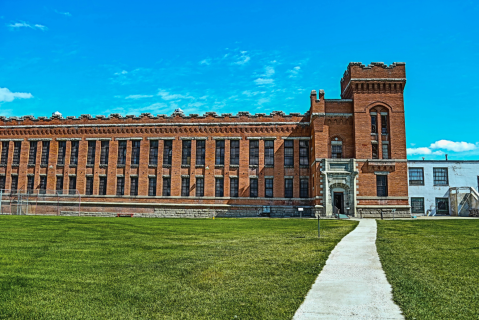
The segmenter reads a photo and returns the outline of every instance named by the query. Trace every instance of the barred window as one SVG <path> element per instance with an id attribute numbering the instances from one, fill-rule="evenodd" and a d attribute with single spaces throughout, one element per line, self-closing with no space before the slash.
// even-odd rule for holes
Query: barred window
<path id="1" fill-rule="evenodd" d="M 225 141 L 223 140 L 216 140 L 216 145 L 215 160 L 215 164 L 218 165 L 224 165 L 224 161 L 225 145 Z"/>
<path id="2" fill-rule="evenodd" d="M 18 176 L 16 175 L 12 175 L 11 189 L 11 193 L 16 193 L 18 189 Z"/>
<path id="3" fill-rule="evenodd" d="M 28 164 L 30 165 L 34 165 L 36 164 L 37 148 L 37 141 L 30 141 L 29 158 Z"/>
<path id="4" fill-rule="evenodd" d="M 0 178 L 0 190 L 4 192 L 5 191 L 6 177 L 5 175 L 1 175 Z"/>
<path id="5" fill-rule="evenodd" d="M 130 189 L 130 196 L 137 196 L 138 194 L 138 177 L 131 177 Z"/>
<path id="6" fill-rule="evenodd" d="M 186 196 L 186 197 L 190 195 L 190 178 L 183 177 L 182 179 L 182 183 L 181 196 Z"/>
<path id="7" fill-rule="evenodd" d="M 383 143 L 382 146 L 382 158 L 385 159 L 389 159 L 389 145 L 385 143 Z"/>
<path id="8" fill-rule="evenodd" d="M 216 178 L 215 183 L 215 197 L 223 197 L 224 195 L 224 179 L 222 178 Z"/>
<path id="9" fill-rule="evenodd" d="M 409 168 L 409 185 L 424 185 L 424 169 L 422 168 Z"/>
<path id="10" fill-rule="evenodd" d="M 267 166 L 274 166 L 274 140 L 265 140 L 264 143 L 264 165 Z"/>
<path id="11" fill-rule="evenodd" d="M 258 197 L 258 179 L 255 178 L 251 178 L 250 181 L 250 197 Z"/>
<path id="12" fill-rule="evenodd" d="M 109 141 L 101 141 L 101 145 L 100 164 L 102 165 L 108 165 L 109 157 Z"/>
<path id="13" fill-rule="evenodd" d="M 99 195 L 106 195 L 107 193 L 107 177 L 100 177 L 99 180 Z"/>
<path id="14" fill-rule="evenodd" d="M 49 153 L 50 141 L 42 141 L 42 149 L 41 162 L 41 166 L 46 166 L 48 165 L 49 157 Z"/>
<path id="15" fill-rule="evenodd" d="M 158 140 L 150 140 L 150 144 L 149 161 L 149 165 L 157 165 L 158 163 Z"/>
<path id="16" fill-rule="evenodd" d="M 373 143 L 372 146 L 372 159 L 379 159 L 378 145 L 377 143 Z"/>
<path id="17" fill-rule="evenodd" d="M 204 178 L 198 177 L 196 179 L 196 197 L 203 197 L 204 195 Z"/>
<path id="18" fill-rule="evenodd" d="M 131 164 L 134 165 L 139 165 L 140 161 L 140 147 L 141 141 L 137 140 L 133 140 L 132 143 L 132 151 Z"/>
<path id="19" fill-rule="evenodd" d="M 386 114 L 381 113 L 381 133 L 384 134 L 388 134 L 388 115 Z"/>
<path id="20" fill-rule="evenodd" d="M 170 196 L 171 194 L 171 178 L 167 177 L 164 177 L 163 180 L 163 190 L 162 195 L 165 196 Z"/>
<path id="21" fill-rule="evenodd" d="M 124 177 L 117 177 L 117 186 L 116 195 L 119 196 L 123 196 L 124 194 L 124 185 L 125 181 Z"/>
<path id="22" fill-rule="evenodd" d="M 71 151 L 70 160 L 70 164 L 75 165 L 79 164 L 78 163 L 79 142 L 80 141 L 71 141 Z"/>
<path id="23" fill-rule="evenodd" d="M 9 141 L 3 141 L 2 144 L 1 161 L 0 159 L 2 165 L 6 165 L 8 163 L 9 145 Z"/>
<path id="24" fill-rule="evenodd" d="M 126 157 L 127 145 L 127 141 L 122 140 L 118 142 L 118 160 L 117 164 L 120 165 L 125 165 L 126 163 Z"/>
<path id="25" fill-rule="evenodd" d="M 157 178 L 155 177 L 151 177 L 149 178 L 149 182 L 148 195 L 151 196 L 156 196 L 157 182 Z"/>
<path id="26" fill-rule="evenodd" d="M 230 178 L 230 197 L 238 197 L 238 188 L 239 190 L 238 182 L 238 178 Z"/>
<path id="27" fill-rule="evenodd" d="M 86 177 L 86 190 L 85 194 L 88 195 L 93 195 L 93 177 Z"/>
<path id="28" fill-rule="evenodd" d="M 163 160 L 163 165 L 171 165 L 172 163 L 172 141 L 170 140 L 166 140 L 164 141 Z"/>
<path id="29" fill-rule="evenodd" d="M 377 189 L 377 196 L 380 197 L 386 197 L 388 196 L 388 192 L 387 175 L 376 175 Z"/>
<path id="30" fill-rule="evenodd" d="M 205 141 L 203 140 L 197 140 L 196 143 L 196 165 L 205 165 Z"/>
<path id="31" fill-rule="evenodd" d="M 424 207 L 424 198 L 411 198 L 411 212 L 414 213 L 423 213 L 425 212 Z"/>
<path id="32" fill-rule="evenodd" d="M 449 214 L 449 199 L 447 198 L 435 198 L 436 209 L 436 213 L 439 214 Z"/>
<path id="33" fill-rule="evenodd" d="M 230 143 L 230 164 L 233 165 L 239 165 L 239 147 L 240 141 L 238 140 L 231 140 Z"/>
<path id="34" fill-rule="evenodd" d="M 303 166 L 308 166 L 309 164 L 309 141 L 300 140 L 299 143 L 300 150 L 299 148 L 300 156 L 300 165 Z"/>
<path id="35" fill-rule="evenodd" d="M 20 161 L 21 149 L 21 142 L 19 141 L 15 141 L 14 143 L 14 147 L 12 163 L 14 165 L 19 165 Z"/>
<path id="36" fill-rule="evenodd" d="M 69 176 L 69 194 L 76 194 L 76 176 Z"/>
<path id="37" fill-rule="evenodd" d="M 252 165 L 258 165 L 259 163 L 259 140 L 250 140 L 249 143 L 249 164 Z"/>
<path id="38" fill-rule="evenodd" d="M 64 165 L 65 163 L 66 144 L 66 141 L 58 141 L 58 151 L 57 164 L 60 165 Z"/>
<path id="39" fill-rule="evenodd" d="M 32 193 L 34 189 L 34 178 L 36 177 L 32 176 L 28 176 L 27 179 L 27 191 L 28 193 Z"/>
<path id="40" fill-rule="evenodd" d="M 285 198 L 292 198 L 293 196 L 293 179 L 288 179 L 290 178 L 286 179 L 285 180 Z"/>
<path id="41" fill-rule="evenodd" d="M 336 159 L 341 159 L 342 157 L 342 141 L 331 141 L 331 158 Z"/>
<path id="42" fill-rule="evenodd" d="M 308 179 L 302 178 L 304 179 L 300 179 L 300 197 L 303 198 L 308 198 L 309 196 L 309 179 Z"/>
<path id="43" fill-rule="evenodd" d="M 88 145 L 87 160 L 87 165 L 94 165 L 95 163 L 96 144 L 96 141 L 88 141 Z"/>
<path id="44" fill-rule="evenodd" d="M 437 186 L 447 186 L 448 184 L 448 168 L 433 168 L 433 177 L 434 185 Z"/>
<path id="45" fill-rule="evenodd" d="M 63 187 L 64 177 L 62 176 L 57 176 L 56 179 L 56 190 L 57 194 L 63 194 Z"/>
<path id="46" fill-rule="evenodd" d="M 371 113 L 371 133 L 376 134 L 377 134 L 378 130 L 377 123 L 377 114 L 375 113 Z"/>
<path id="47" fill-rule="evenodd" d="M 287 167 L 293 167 L 294 165 L 294 140 L 285 140 L 284 143 L 284 166 Z"/>
<path id="48" fill-rule="evenodd" d="M 182 140 L 182 165 L 190 165 L 191 157 L 191 140 Z"/>
<path id="49" fill-rule="evenodd" d="M 265 197 L 268 198 L 273 198 L 273 179 L 271 178 L 266 178 L 265 181 Z"/>
<path id="50" fill-rule="evenodd" d="M 40 183 L 39 187 L 40 191 L 40 194 L 45 194 L 46 192 L 47 180 L 47 176 L 43 175 L 41 176 L 40 177 Z"/>

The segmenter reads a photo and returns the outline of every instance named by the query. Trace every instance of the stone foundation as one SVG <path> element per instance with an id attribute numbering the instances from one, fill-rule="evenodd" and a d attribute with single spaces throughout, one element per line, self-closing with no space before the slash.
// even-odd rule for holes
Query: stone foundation
<path id="1" fill-rule="evenodd" d="M 410 209 L 408 208 L 358 208 L 355 218 L 381 218 L 381 210 L 382 212 L 382 218 L 410 218 L 411 216 Z M 391 210 L 396 209 L 394 213 Z"/>

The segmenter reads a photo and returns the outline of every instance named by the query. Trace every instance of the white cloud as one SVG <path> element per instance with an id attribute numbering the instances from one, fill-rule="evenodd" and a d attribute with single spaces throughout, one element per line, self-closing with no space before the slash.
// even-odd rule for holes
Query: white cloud
<path id="1" fill-rule="evenodd" d="M 62 12 L 55 10 L 56 13 L 64 15 L 69 17 L 72 15 L 68 12 Z"/>
<path id="2" fill-rule="evenodd" d="M 12 92 L 7 88 L 0 88 L 0 102 L 10 102 L 17 98 L 20 99 L 26 99 L 33 98 L 33 96 L 31 93 L 17 92 Z"/>
<path id="3" fill-rule="evenodd" d="M 258 85 L 267 85 L 272 84 L 274 83 L 274 79 L 268 78 L 259 78 L 253 81 Z"/>
<path id="4" fill-rule="evenodd" d="M 299 67 L 301 66 L 296 66 L 292 69 L 287 71 L 288 74 L 289 72 L 289 77 L 292 78 L 293 78 L 297 77 L 299 73 L 301 68 Z"/>
<path id="5" fill-rule="evenodd" d="M 120 71 L 122 72 L 117 72 L 113 74 L 115 75 L 123 75 L 128 74 L 128 71 L 124 70 Z"/>
<path id="6" fill-rule="evenodd" d="M 199 64 L 204 65 L 209 65 L 211 64 L 211 60 L 209 59 L 205 59 L 199 62 L 201 63 Z"/>
<path id="7" fill-rule="evenodd" d="M 265 77 L 270 77 L 275 73 L 275 69 L 271 66 L 266 66 L 265 69 Z"/>
<path id="8" fill-rule="evenodd" d="M 178 100 L 189 99 L 193 99 L 195 98 L 187 93 L 186 95 L 180 94 L 173 94 L 165 90 L 162 90 L 160 89 L 157 95 L 162 97 L 161 98 L 164 100 Z"/>
<path id="9" fill-rule="evenodd" d="M 20 22 L 12 23 L 7 26 L 12 30 L 15 29 L 24 28 L 39 29 L 43 31 L 45 31 L 49 29 L 45 26 L 40 24 L 33 24 L 33 25 L 23 21 Z"/>
<path id="10" fill-rule="evenodd" d="M 130 95 L 124 98 L 127 99 L 135 99 L 150 98 L 154 96 L 152 95 Z"/>
<path id="11" fill-rule="evenodd" d="M 250 61 L 251 57 L 247 55 L 247 51 L 241 51 L 239 57 L 237 57 L 238 60 L 232 64 L 240 65 L 243 65 Z M 225 56 L 226 59 L 227 55 L 227 53 Z"/>
<path id="12" fill-rule="evenodd" d="M 407 154 L 410 155 L 428 155 L 432 153 L 432 152 L 429 148 L 425 147 L 420 147 L 418 148 L 407 148 Z"/>
<path id="13" fill-rule="evenodd" d="M 429 148 L 434 149 L 443 149 L 456 152 L 462 152 L 474 150 L 478 147 L 474 144 L 465 142 L 456 142 L 448 140 L 439 140 L 432 144 L 431 144 Z"/>

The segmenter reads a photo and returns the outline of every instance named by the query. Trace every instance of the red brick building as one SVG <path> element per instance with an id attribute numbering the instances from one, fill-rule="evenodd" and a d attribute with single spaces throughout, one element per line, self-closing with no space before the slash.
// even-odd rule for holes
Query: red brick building
<path id="1" fill-rule="evenodd" d="M 303 208 L 303 215 L 330 215 L 335 210 L 355 215 L 377 216 L 382 209 L 386 215 L 396 208 L 396 215 L 409 214 L 403 92 L 406 80 L 404 63 L 362 65 L 358 63 L 350 63 L 341 81 L 341 99 L 326 99 L 324 91 L 312 91 L 310 107 L 304 114 L 276 112 L 252 115 L 247 112 L 219 115 L 214 112 L 185 115 L 179 109 L 170 116 L 145 114 L 138 116 L 122 115 L 66 117 L 56 114 L 51 117 L 0 117 L 0 189 L 4 189 L 3 201 L 14 201 L 10 194 L 57 192 L 62 215 L 74 210 L 75 201 L 69 191 L 77 190 L 81 195 L 81 213 L 111 213 L 126 212 L 142 216 L 253 216 L 261 215 L 280 216 L 298 215 L 298 208 Z M 37 205 L 44 205 L 45 213 L 53 205 L 52 201 L 37 201 Z"/>

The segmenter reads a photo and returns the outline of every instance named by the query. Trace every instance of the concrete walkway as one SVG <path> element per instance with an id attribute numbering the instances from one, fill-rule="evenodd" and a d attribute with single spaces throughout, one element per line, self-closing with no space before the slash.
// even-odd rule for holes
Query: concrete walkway
<path id="1" fill-rule="evenodd" d="M 391 287 L 387 280 L 379 259 L 375 244 L 377 229 L 376 219 L 365 219 L 360 221 L 358 226 L 341 240 L 331 253 L 322 271 L 308 293 L 303 303 L 297 311 L 293 319 L 297 320 L 324 319 L 404 319 L 400 309 L 392 300 Z"/>

